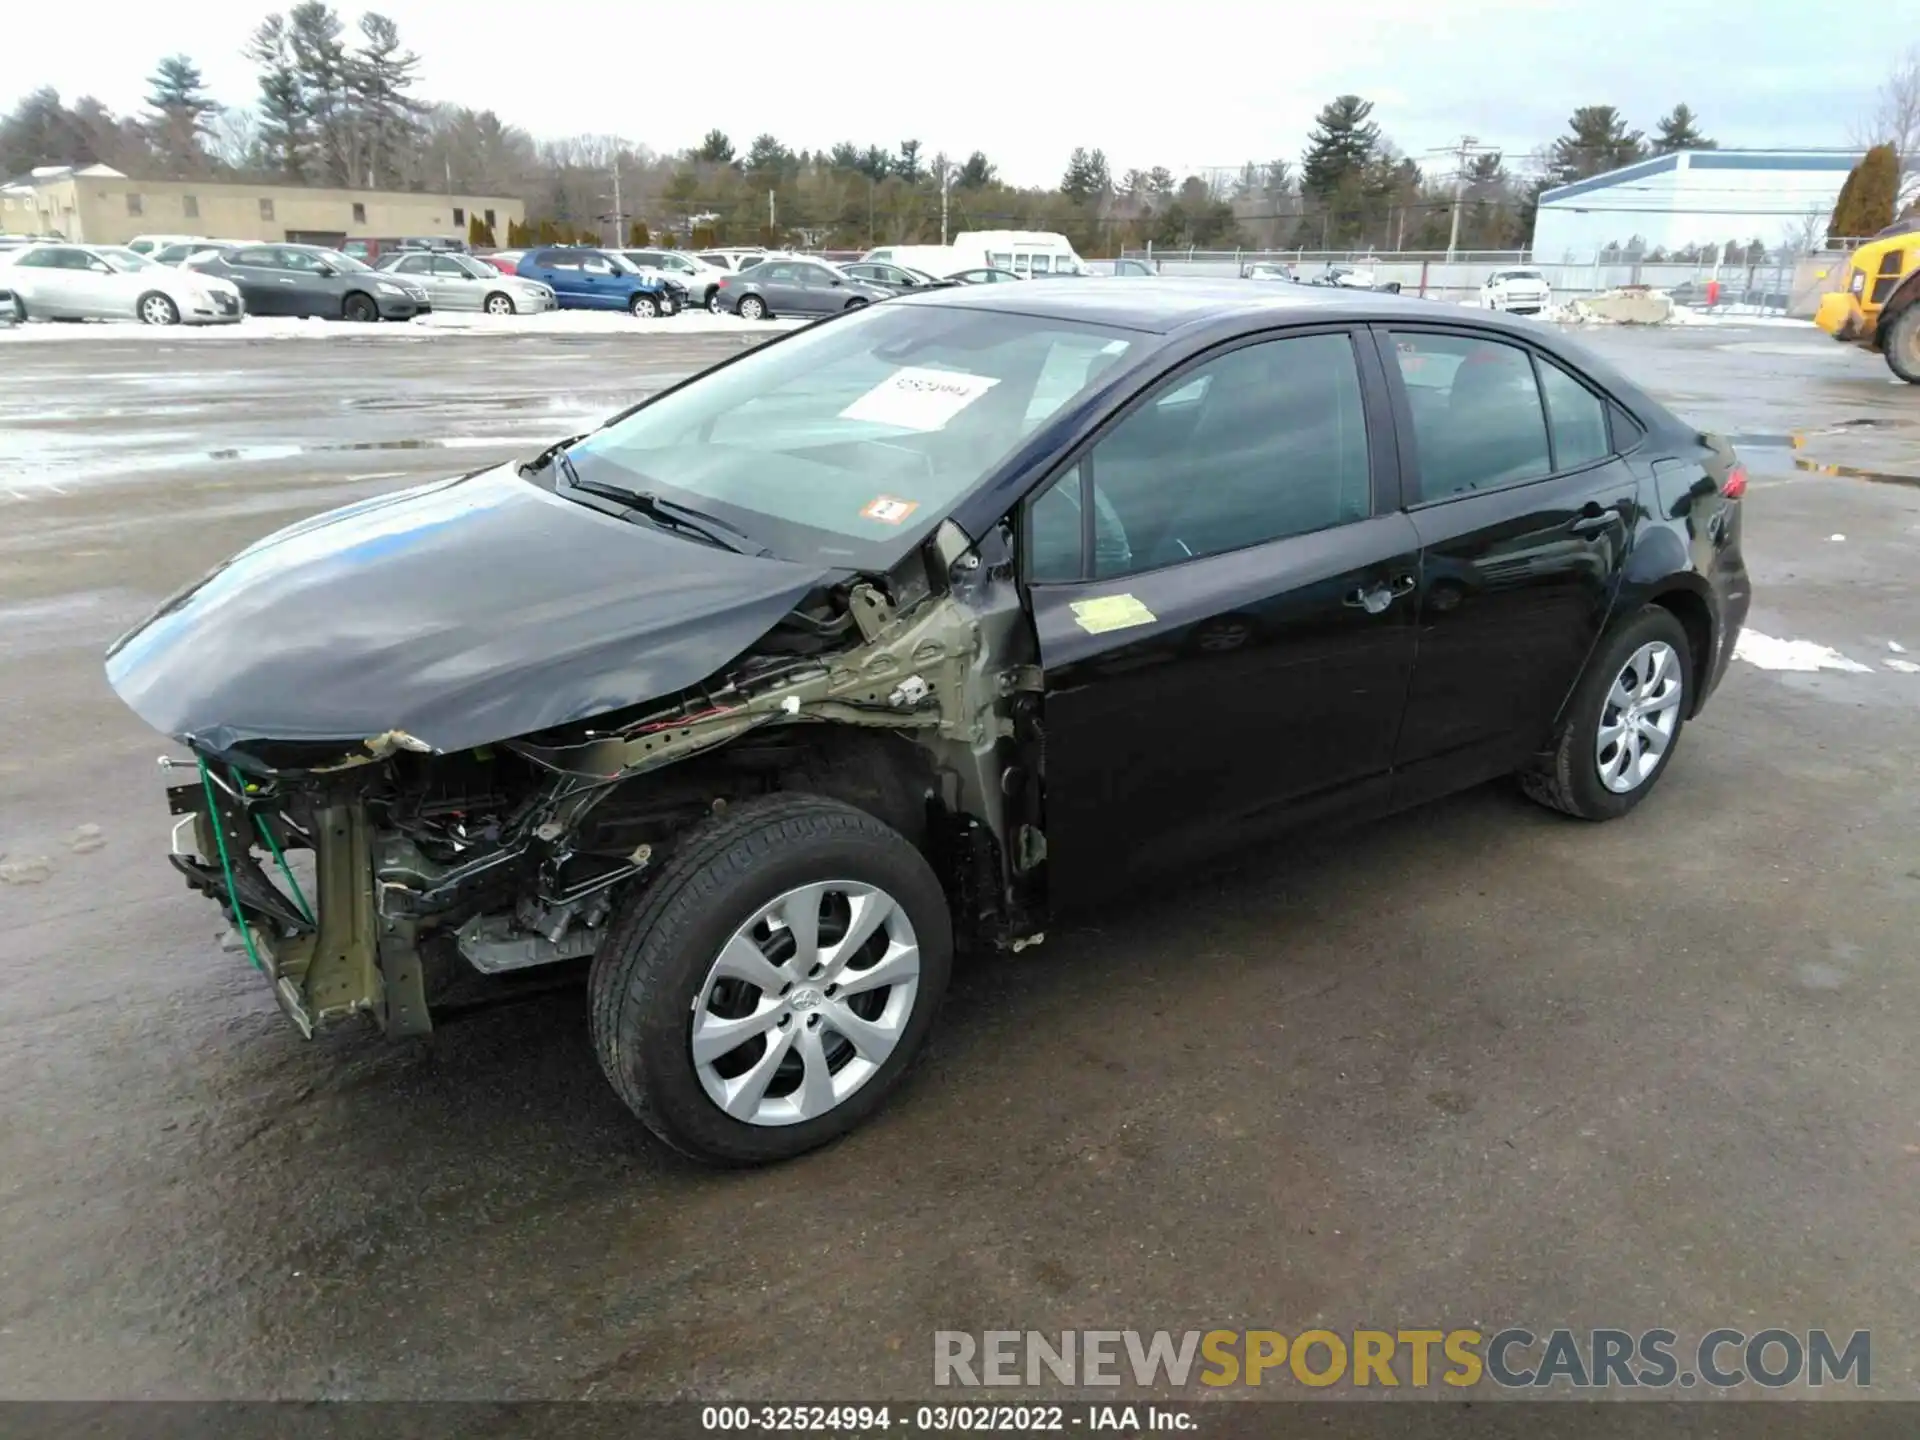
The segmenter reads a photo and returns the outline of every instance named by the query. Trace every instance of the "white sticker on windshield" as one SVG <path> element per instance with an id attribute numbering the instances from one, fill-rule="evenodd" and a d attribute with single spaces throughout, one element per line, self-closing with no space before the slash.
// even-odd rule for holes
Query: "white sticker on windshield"
<path id="1" fill-rule="evenodd" d="M 997 378 L 912 366 L 901 368 L 839 412 L 840 417 L 922 431 L 943 429 L 958 413 L 1000 382 Z"/>

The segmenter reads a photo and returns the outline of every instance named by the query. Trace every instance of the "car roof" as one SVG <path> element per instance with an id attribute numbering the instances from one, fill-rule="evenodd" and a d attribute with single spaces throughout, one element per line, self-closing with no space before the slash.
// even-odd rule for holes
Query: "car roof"
<path id="1" fill-rule="evenodd" d="M 1143 283 L 1138 279 L 1087 277 L 1074 283 L 975 288 L 942 292 L 939 297 L 901 297 L 898 303 L 955 305 L 1166 334 L 1196 323 L 1244 321 L 1249 330 L 1296 317 L 1305 320 L 1453 318 L 1449 310 L 1426 301 L 1386 294 L 1304 287 L 1275 290 L 1248 286 L 1241 280 L 1159 278 Z"/>

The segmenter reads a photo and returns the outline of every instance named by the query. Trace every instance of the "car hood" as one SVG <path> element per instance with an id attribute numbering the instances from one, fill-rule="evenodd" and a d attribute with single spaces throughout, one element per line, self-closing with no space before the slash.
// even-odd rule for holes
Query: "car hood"
<path id="1" fill-rule="evenodd" d="M 453 752 L 584 719 L 678 692 L 734 659 L 831 573 L 816 566 L 741 555 L 579 505 L 499 468 L 362 502 L 289 527 L 257 543 L 174 597 L 108 651 L 107 678 L 124 701 L 154 728 L 218 754 L 246 748 L 250 741 L 361 743 L 401 731 L 406 743 Z"/>

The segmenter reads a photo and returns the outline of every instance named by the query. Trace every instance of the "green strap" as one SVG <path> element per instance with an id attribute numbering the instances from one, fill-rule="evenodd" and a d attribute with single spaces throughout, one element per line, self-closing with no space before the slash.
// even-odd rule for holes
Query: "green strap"
<path id="1" fill-rule="evenodd" d="M 251 929 L 240 904 L 211 775 L 204 757 L 199 757 L 199 766 L 208 807 L 208 818 L 215 837 L 217 850 L 228 893 L 234 921 L 240 932 L 247 955 L 254 968 L 264 974 L 265 968 L 260 959 L 252 935 Z"/>
<path id="2" fill-rule="evenodd" d="M 278 843 L 262 817 L 256 812 L 254 816 L 255 825 L 270 850 L 290 888 L 300 912 L 310 926 L 314 924 L 313 916 L 302 891 Z M 236 768 L 230 768 L 230 773 L 236 785 L 244 791 L 245 783 Z"/>

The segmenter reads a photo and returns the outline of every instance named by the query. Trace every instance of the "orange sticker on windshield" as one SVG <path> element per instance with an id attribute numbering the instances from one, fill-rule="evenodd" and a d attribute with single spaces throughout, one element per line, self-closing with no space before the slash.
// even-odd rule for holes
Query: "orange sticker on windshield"
<path id="1" fill-rule="evenodd" d="M 892 525 L 902 524 L 918 507 L 918 503 L 883 495 L 870 502 L 860 513 L 861 517 Z"/>

